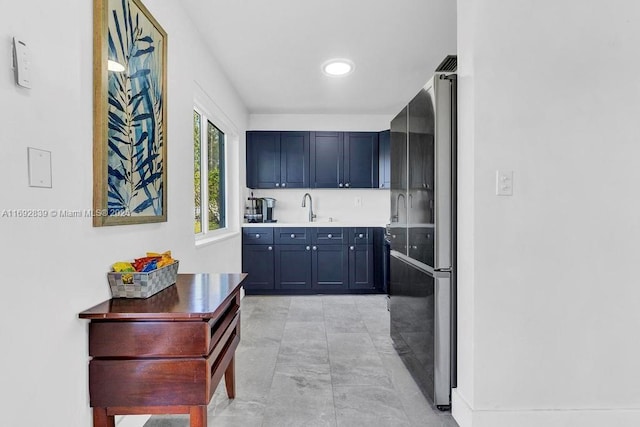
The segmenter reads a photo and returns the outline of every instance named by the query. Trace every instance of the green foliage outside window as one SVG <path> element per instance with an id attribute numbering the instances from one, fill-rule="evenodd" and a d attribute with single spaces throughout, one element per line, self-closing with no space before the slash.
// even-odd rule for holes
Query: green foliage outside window
<path id="1" fill-rule="evenodd" d="M 224 209 L 224 162 L 220 162 L 224 158 L 224 133 L 207 120 L 207 135 L 206 148 L 207 162 L 206 166 L 207 174 L 207 194 L 205 199 L 201 193 L 202 185 L 202 168 L 201 115 L 194 111 L 194 175 L 195 219 L 194 230 L 196 234 L 203 232 L 202 225 L 202 204 L 204 200 L 208 200 L 207 209 L 208 226 L 207 231 L 211 231 L 225 226 Z"/>

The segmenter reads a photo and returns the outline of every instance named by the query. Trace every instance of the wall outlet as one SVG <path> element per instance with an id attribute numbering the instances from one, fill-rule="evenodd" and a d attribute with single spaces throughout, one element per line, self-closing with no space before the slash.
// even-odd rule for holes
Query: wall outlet
<path id="1" fill-rule="evenodd" d="M 355 197 L 354 202 L 354 206 L 357 207 L 361 207 L 362 205 L 362 198 L 358 196 L 359 197 Z"/>

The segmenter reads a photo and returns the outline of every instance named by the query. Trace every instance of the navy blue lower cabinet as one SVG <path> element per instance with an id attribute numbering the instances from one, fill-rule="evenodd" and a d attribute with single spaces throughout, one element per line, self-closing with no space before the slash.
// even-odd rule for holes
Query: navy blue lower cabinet
<path id="1" fill-rule="evenodd" d="M 356 290 L 374 290 L 376 286 L 374 275 L 374 249 L 373 245 L 368 244 L 366 245 L 350 245 L 348 253 L 349 263 L 349 289 Z"/>
<path id="2" fill-rule="evenodd" d="M 274 290 L 274 250 L 273 245 L 261 245 L 243 244 L 242 265 L 242 271 L 249 274 L 243 283 L 246 293 L 250 294 L 257 290 Z"/>
<path id="3" fill-rule="evenodd" d="M 274 291 L 274 258 L 273 229 L 269 227 L 260 227 L 258 228 L 244 228 L 242 236 L 242 271 L 249 274 L 243 283 L 243 286 L 247 294 L 266 293 Z"/>
<path id="4" fill-rule="evenodd" d="M 282 295 L 315 294 L 375 293 L 385 292 L 382 275 L 383 247 L 383 229 L 362 227 L 299 227 L 291 228 L 275 227 L 243 228 L 242 266 L 248 277 L 243 283 L 247 294 L 278 294 Z"/>
<path id="5" fill-rule="evenodd" d="M 317 244 L 312 247 L 312 289 L 320 291 L 343 291 L 347 290 L 349 277 L 348 261 L 348 254 L 347 247 L 344 245 Z"/>
<path id="6" fill-rule="evenodd" d="M 312 253 L 310 245 L 287 244 L 275 245 L 275 290 L 282 290 L 294 291 L 305 290 L 310 290 L 312 281 L 311 266 Z"/>

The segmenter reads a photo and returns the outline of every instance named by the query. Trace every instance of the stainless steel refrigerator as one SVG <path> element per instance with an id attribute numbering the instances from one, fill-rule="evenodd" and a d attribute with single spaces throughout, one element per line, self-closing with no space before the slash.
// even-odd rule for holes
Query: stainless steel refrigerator
<path id="1" fill-rule="evenodd" d="M 456 107 L 457 88 L 455 56 L 448 56 L 438 68 L 432 78 L 391 122 L 391 209 L 387 235 L 391 247 L 390 260 L 389 306 L 391 319 L 391 333 L 395 347 L 425 395 L 440 409 L 450 409 L 451 389 L 456 383 L 455 364 L 456 355 L 455 342 L 456 295 L 455 288 L 456 260 Z"/>

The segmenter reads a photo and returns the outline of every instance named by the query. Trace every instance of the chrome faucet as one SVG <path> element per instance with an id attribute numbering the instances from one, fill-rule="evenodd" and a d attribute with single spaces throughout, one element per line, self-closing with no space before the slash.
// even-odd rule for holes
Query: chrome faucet
<path id="1" fill-rule="evenodd" d="M 313 222 L 316 217 L 316 216 L 313 212 L 312 199 L 311 195 L 308 193 L 304 193 L 301 207 L 306 207 L 306 199 L 308 196 L 309 200 L 309 222 Z"/>
<path id="2" fill-rule="evenodd" d="M 406 198 L 404 194 L 403 193 L 399 193 L 396 200 L 396 209 L 395 216 L 394 214 L 391 218 L 391 222 L 398 222 L 399 220 L 399 213 L 400 197 L 402 196 L 406 208 Z"/>

